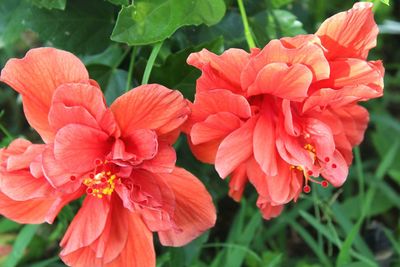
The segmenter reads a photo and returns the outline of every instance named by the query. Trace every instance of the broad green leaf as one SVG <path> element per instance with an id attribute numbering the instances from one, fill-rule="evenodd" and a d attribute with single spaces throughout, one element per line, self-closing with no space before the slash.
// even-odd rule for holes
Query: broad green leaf
<path id="1" fill-rule="evenodd" d="M 271 0 L 271 3 L 274 8 L 281 8 L 281 7 L 292 3 L 295 0 Z"/>
<path id="2" fill-rule="evenodd" d="M 105 97 L 108 105 L 112 105 L 110 104 L 118 97 L 125 93 L 125 90 L 128 73 L 124 70 L 117 69 L 112 71 L 109 81 L 106 87 L 105 93 Z"/>
<path id="3" fill-rule="evenodd" d="M 1 0 L 0 3 L 0 48 L 8 46 L 12 44 L 20 38 L 21 34 L 26 28 L 27 23 L 26 18 L 29 11 L 29 5 L 25 2 L 21 0 Z"/>
<path id="4" fill-rule="evenodd" d="M 122 8 L 118 16 L 116 24 L 112 34 L 111 39 L 118 42 L 126 43 L 130 45 L 142 45 L 154 43 L 161 41 L 169 37 L 179 28 L 186 25 L 199 25 L 203 23 L 207 25 L 211 25 L 215 24 L 222 19 L 225 11 L 225 5 L 223 0 L 154 0 L 150 1 L 146 0 L 136 0 L 132 5 Z"/>
<path id="5" fill-rule="evenodd" d="M 164 64 L 160 66 L 154 66 L 152 72 L 150 81 L 153 82 L 160 83 L 168 87 L 180 90 L 185 97 L 193 101 L 194 96 L 196 79 L 200 76 L 200 71 L 186 63 L 186 60 L 191 53 L 199 51 L 204 48 L 216 53 L 220 53 L 223 47 L 223 38 L 219 38 L 211 42 L 203 43 L 197 46 L 193 47 L 189 47 L 176 53 L 172 54 L 168 56 Z"/>
<path id="6" fill-rule="evenodd" d="M 13 249 L 11 253 L 4 264 L 4 267 L 15 267 L 22 258 L 24 255 L 25 250 L 31 241 L 35 234 L 39 226 L 40 225 L 25 225 L 20 232 L 17 237 L 14 244 L 13 245 Z"/>
<path id="7" fill-rule="evenodd" d="M 277 10 L 270 10 L 262 11 L 253 17 L 249 17 L 249 22 L 256 37 L 259 46 L 263 46 L 272 39 L 280 38 L 285 36 L 289 37 L 301 34 L 306 34 L 306 32 L 303 28 L 303 24 L 299 21 L 295 15 L 288 11 L 276 9 Z"/>
<path id="8" fill-rule="evenodd" d="M 67 0 L 30 0 L 32 3 L 39 7 L 45 8 L 50 10 L 53 9 L 58 9 L 63 10 L 65 9 Z"/>
<path id="9" fill-rule="evenodd" d="M 126 6 L 124 5 L 129 5 L 129 0 L 108 0 L 109 2 L 114 4 L 117 5 L 122 5 Z"/>
<path id="10" fill-rule="evenodd" d="M 90 0 L 81 1 L 77 0 L 70 0 L 65 11 L 55 10 L 49 10 L 31 7 L 30 15 L 27 19 L 30 28 L 34 31 L 38 33 L 39 37 L 49 45 L 64 49 L 79 54 L 94 54 L 102 51 L 110 45 L 109 37 L 112 31 L 114 16 L 114 6 L 104 1 Z"/>

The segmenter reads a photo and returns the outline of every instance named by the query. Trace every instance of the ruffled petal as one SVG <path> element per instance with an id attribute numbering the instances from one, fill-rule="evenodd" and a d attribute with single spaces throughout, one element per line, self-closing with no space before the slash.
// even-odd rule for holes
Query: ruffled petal
<path id="1" fill-rule="evenodd" d="M 106 155 L 111 151 L 111 147 L 113 142 L 105 132 L 86 126 L 75 124 L 69 124 L 58 131 L 55 139 L 54 148 L 54 153 L 55 159 L 63 165 L 65 169 L 80 173 L 92 170 L 94 168 L 96 159 L 104 159 Z"/>
<path id="2" fill-rule="evenodd" d="M 220 112 L 209 116 L 205 121 L 194 124 L 190 132 L 191 142 L 196 145 L 203 143 L 209 142 L 218 139 L 223 138 L 241 126 L 241 120 L 235 115 L 229 112 Z"/>
<path id="3" fill-rule="evenodd" d="M 353 8 L 345 12 L 341 12 L 329 18 L 322 23 L 315 35 L 319 36 L 324 47 L 328 49 L 327 56 L 329 59 L 338 58 L 360 58 L 365 59 L 368 55 L 370 49 L 376 46 L 376 40 L 379 30 L 374 20 L 374 17 L 372 11 L 373 4 L 366 2 L 359 2 L 354 4 Z"/>
<path id="4" fill-rule="evenodd" d="M 299 64 L 294 64 L 288 67 L 286 63 L 272 63 L 263 67 L 257 75 L 255 82 L 248 89 L 248 96 L 264 94 L 268 94 L 293 101 L 300 101 L 306 97 L 308 90 L 313 78 L 312 72 L 306 66 Z"/>
<path id="5" fill-rule="evenodd" d="M 257 205 L 261 212 L 264 219 L 269 220 L 278 216 L 279 216 L 283 209 L 283 205 L 271 205 L 271 202 L 266 198 L 260 196 L 257 200 Z"/>
<path id="6" fill-rule="evenodd" d="M 313 74 L 313 81 L 317 81 L 329 78 L 330 70 L 328 62 L 325 57 L 323 50 L 318 44 L 308 43 L 298 48 L 286 48 L 280 40 L 272 40 L 255 56 L 250 60 L 242 72 L 240 77 L 242 88 L 247 88 L 255 82 L 258 74 L 266 65 L 273 63 L 301 64 L 307 66 Z"/>
<path id="7" fill-rule="evenodd" d="M 240 118 L 249 118 L 251 115 L 251 109 L 249 104 L 246 98 L 240 95 L 234 94 L 227 90 L 216 89 L 218 90 L 206 91 L 208 92 L 197 93 L 195 99 L 194 103 L 192 107 L 192 113 L 190 117 L 190 121 L 197 122 L 203 121 L 209 116 L 221 112 L 228 112 L 233 114 Z"/>
<path id="8" fill-rule="evenodd" d="M 186 244 L 194 239 L 213 226 L 214 226 L 216 219 L 216 211 L 210 195 L 202 183 L 195 177 L 192 174 L 181 168 L 175 168 L 174 172 L 170 174 L 164 174 L 163 177 L 175 194 L 176 207 L 173 219 L 178 229 L 173 229 L 166 231 L 162 231 L 158 232 L 161 244 L 169 246 L 181 246 Z"/>
<path id="9" fill-rule="evenodd" d="M 214 164 L 216 156 L 219 146 L 223 140 L 224 139 L 219 139 L 215 140 L 205 143 L 203 143 L 199 145 L 193 145 L 188 136 L 188 140 L 189 146 L 194 156 L 199 160 L 205 163 Z"/>
<path id="10" fill-rule="evenodd" d="M 187 118 L 190 112 L 187 102 L 179 91 L 172 90 L 157 84 L 153 84 L 149 85 L 143 85 L 133 89 L 132 90 L 116 99 L 114 103 L 111 105 L 111 109 L 120 128 L 123 136 L 127 136 L 137 129 L 147 129 L 156 130 L 158 135 L 164 134 L 173 131 L 182 125 Z"/>
<path id="11" fill-rule="evenodd" d="M 233 132 L 224 139 L 220 145 L 217 152 L 215 163 L 215 167 L 217 171 L 221 178 L 224 178 L 230 174 L 237 167 L 251 156 L 253 152 L 253 133 L 256 122 L 256 118 L 251 118 L 241 127 Z"/>
<path id="12" fill-rule="evenodd" d="M 86 69 L 82 62 L 75 56 L 68 52 L 51 48 L 36 48 L 29 51 L 23 59 L 12 59 L 7 62 L 1 73 L 0 80 L 8 84 L 22 95 L 25 114 L 30 125 L 40 134 L 44 141 L 48 142 L 53 140 L 55 133 L 48 123 L 48 115 L 53 94 L 57 87 L 64 83 L 83 82 L 88 82 L 89 77 Z"/>
<path id="13" fill-rule="evenodd" d="M 98 87 L 88 84 L 77 83 L 73 84 L 65 84 L 58 87 L 54 94 L 49 114 L 49 121 L 54 130 L 56 131 L 69 124 L 80 124 L 95 128 L 104 130 L 110 134 L 116 131 L 116 124 L 112 125 L 108 123 L 104 123 L 104 117 L 108 116 L 104 97 L 101 91 Z"/>
<path id="14" fill-rule="evenodd" d="M 190 65 L 194 66 L 203 72 L 202 76 L 198 79 L 196 88 L 197 92 L 206 91 L 216 89 L 226 89 L 240 94 L 241 90 L 240 83 L 238 79 L 243 68 L 246 64 L 250 55 L 245 51 L 241 49 L 229 49 L 219 56 L 212 53 L 205 49 L 202 50 L 202 51 L 190 54 L 186 62 Z"/>
<path id="15" fill-rule="evenodd" d="M 176 160 L 176 154 L 175 150 L 172 146 L 165 142 L 160 142 L 158 146 L 158 150 L 157 153 L 154 158 L 153 158 L 149 160 L 145 160 L 140 166 L 140 168 L 147 170 L 154 173 L 164 173 L 164 172 L 168 173 L 172 172 L 175 166 Z"/>
<path id="16" fill-rule="evenodd" d="M 247 182 L 248 180 L 246 170 L 247 172 L 247 165 L 245 164 L 241 164 L 240 166 L 235 169 L 232 173 L 230 177 L 229 184 L 229 196 L 236 201 L 239 202 L 241 198 Z"/>

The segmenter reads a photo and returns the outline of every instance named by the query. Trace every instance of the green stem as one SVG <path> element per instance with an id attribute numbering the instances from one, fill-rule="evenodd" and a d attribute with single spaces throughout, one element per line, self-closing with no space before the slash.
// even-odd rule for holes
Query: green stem
<path id="1" fill-rule="evenodd" d="M 137 47 L 135 46 L 132 51 L 131 56 L 129 67 L 127 81 L 126 86 L 126 90 L 124 91 L 128 92 L 131 87 L 134 66 L 136 54 L 137 52 Z"/>
<path id="2" fill-rule="evenodd" d="M 151 53 L 145 69 L 142 81 L 142 84 L 147 84 L 149 79 L 150 75 L 152 69 L 156 58 L 158 54 L 163 43 L 164 42 L 160 42 L 156 44 L 155 44 Z"/>
<path id="3" fill-rule="evenodd" d="M 237 0 L 239 8 L 241 15 L 244 28 L 244 31 L 247 42 L 250 49 L 256 47 L 254 40 L 252 36 L 251 30 L 249 25 L 245 9 L 243 2 L 243 0 Z"/>

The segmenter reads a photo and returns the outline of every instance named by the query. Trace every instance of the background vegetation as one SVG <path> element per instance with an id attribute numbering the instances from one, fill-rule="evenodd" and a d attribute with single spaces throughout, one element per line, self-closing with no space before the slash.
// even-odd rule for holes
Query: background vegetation
<path id="1" fill-rule="evenodd" d="M 325 266 L 400 266 L 400 82 L 400 0 L 391 0 L 389 6 L 378 0 L 375 3 L 376 20 L 381 30 L 378 40 L 378 47 L 371 52 L 370 59 L 383 59 L 386 70 L 384 98 L 371 101 L 366 105 L 371 114 L 371 122 L 362 145 L 354 150 L 355 160 L 346 184 L 340 189 L 314 187 L 310 194 L 304 195 L 295 203 L 287 206 L 279 218 L 269 221 L 263 221 L 255 205 L 256 193 L 250 186 L 245 193 L 247 199 L 238 204 L 227 197 L 227 182 L 219 179 L 212 166 L 201 164 L 193 158 L 182 135 L 176 146 L 180 165 L 195 173 L 206 185 L 213 196 L 218 210 L 218 220 L 215 228 L 183 248 L 165 248 L 156 243 L 158 266 L 171 267 L 189 266 L 228 267 L 294 266 L 298 267 Z M 41 46 L 53 46 L 73 52 L 84 61 L 92 77 L 100 83 L 109 103 L 124 91 L 141 83 L 143 75 L 149 75 L 149 67 L 155 59 L 149 82 L 156 82 L 181 91 L 188 99 L 193 99 L 195 80 L 201 73 L 184 63 L 188 55 L 205 47 L 217 53 L 231 47 L 247 48 L 236 0 L 135 0 L 135 6 L 127 0 L 0 0 L 0 68 L 10 57 L 22 57 L 29 48 Z M 322 21 L 335 13 L 351 8 L 353 1 L 331 0 L 244 0 L 249 19 L 258 46 L 262 47 L 271 39 L 314 32 Z M 54 225 L 20 225 L 0 217 L 0 266 L 29 266 L 33 267 L 64 266 L 58 258 L 58 243 L 78 208 L 80 203 L 73 203 L 62 210 Z M 5 85 L 0 84 L 0 147 L 6 146 L 14 137 L 22 136 L 37 142 L 41 139 L 29 128 L 22 111 L 21 102 L 16 93 Z"/>

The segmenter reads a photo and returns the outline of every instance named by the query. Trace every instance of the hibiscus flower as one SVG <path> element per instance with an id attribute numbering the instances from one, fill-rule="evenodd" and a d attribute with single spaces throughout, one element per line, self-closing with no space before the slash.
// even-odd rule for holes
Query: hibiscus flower
<path id="1" fill-rule="evenodd" d="M 297 199 L 302 191 L 307 193 L 311 191 L 310 183 L 317 183 L 324 187 L 331 185 L 338 187 L 345 182 L 352 159 L 352 148 L 361 142 L 368 123 L 368 111 L 357 103 L 381 96 L 383 92 L 383 80 L 384 70 L 380 61 L 366 61 L 369 50 L 375 46 L 378 29 L 373 18 L 371 3 L 357 3 L 349 11 L 340 13 L 323 22 L 317 33 L 270 41 L 263 49 L 252 49 L 251 53 L 238 49 L 229 49 L 219 56 L 205 50 L 190 55 L 187 62 L 203 72 L 197 81 L 195 101 L 191 105 L 192 113 L 185 128 L 192 151 L 200 161 L 214 164 L 219 175 L 223 178 L 230 176 L 230 196 L 239 202 L 247 181 L 254 185 L 259 195 L 257 203 L 265 219 L 279 216 L 284 204 Z"/>
<path id="2" fill-rule="evenodd" d="M 31 49 L 23 59 L 10 59 L 2 71 L 0 79 L 21 94 L 25 114 L 30 125 L 39 133 L 45 144 L 33 144 L 23 139 L 17 139 L 7 148 L 0 149 L 0 213 L 21 223 L 52 222 L 61 208 L 71 200 L 84 196 L 83 204 L 71 223 L 61 243 L 62 250 L 60 256 L 65 263 L 71 266 L 156 266 L 152 232 L 157 232 L 161 243 L 170 246 L 181 246 L 187 243 L 214 225 L 216 216 L 211 197 L 200 181 L 184 169 L 175 167 L 176 155 L 172 146 L 180 132 L 180 127 L 186 120 L 190 112 L 188 105 L 180 93 L 156 84 L 139 86 L 120 97 L 108 108 L 98 84 L 89 78 L 87 70 L 77 57 L 67 52 L 51 48 Z"/>

